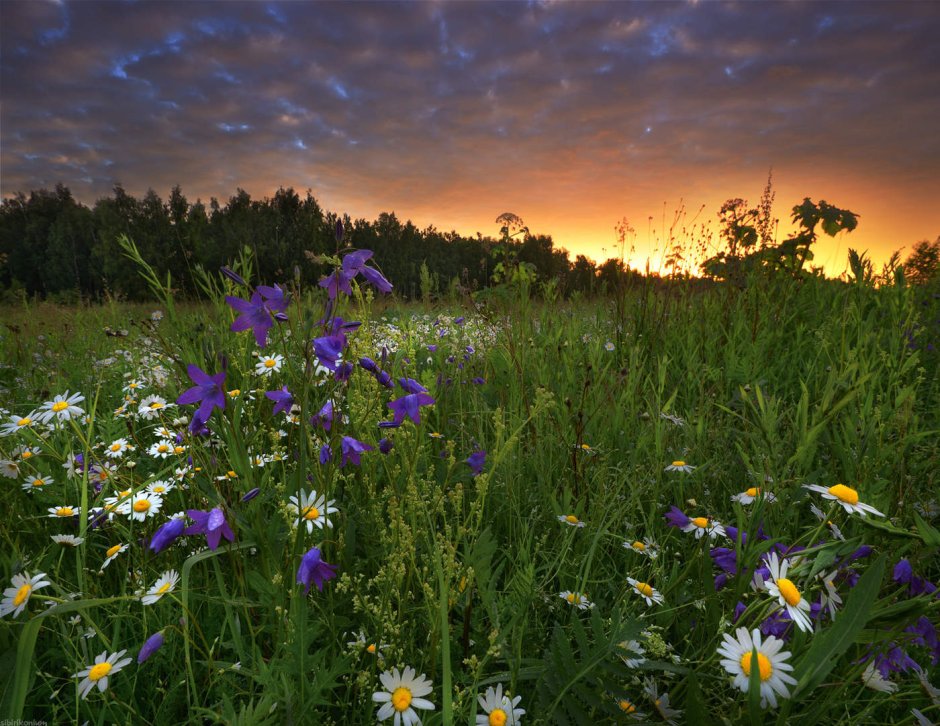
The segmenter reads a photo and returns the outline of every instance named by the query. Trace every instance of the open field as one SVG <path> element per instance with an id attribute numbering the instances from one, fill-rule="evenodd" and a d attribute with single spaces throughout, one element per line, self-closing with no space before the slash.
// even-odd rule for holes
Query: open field
<path id="1" fill-rule="evenodd" d="M 213 301 L 194 305 L 8 308 L 2 313 L 0 559 L 4 591 L 0 632 L 3 715 L 59 723 L 375 723 L 377 715 L 432 724 L 703 722 L 881 724 L 940 719 L 937 634 L 940 527 L 940 388 L 937 353 L 919 335 L 925 320 L 911 287 L 768 279 L 747 288 L 634 287 L 611 299 L 545 304 L 511 292 L 486 306 L 403 306 L 379 297 L 361 276 L 328 307 L 323 288 L 261 291 L 219 274 Z M 407 666 L 429 684 L 401 675 Z"/>

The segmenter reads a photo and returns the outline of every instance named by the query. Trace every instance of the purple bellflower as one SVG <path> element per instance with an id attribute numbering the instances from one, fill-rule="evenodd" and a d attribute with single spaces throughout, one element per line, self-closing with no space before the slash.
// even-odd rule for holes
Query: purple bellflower
<path id="1" fill-rule="evenodd" d="M 182 518 L 174 518 L 160 526 L 154 534 L 151 540 L 149 547 L 154 553 L 158 553 L 164 550 L 174 541 L 179 537 L 184 534 L 185 522 Z"/>
<path id="2" fill-rule="evenodd" d="M 232 332 L 238 332 L 250 329 L 253 331 L 257 345 L 261 348 L 266 346 L 268 332 L 273 325 L 274 318 L 286 319 L 281 312 L 286 308 L 288 303 L 283 290 L 279 287 L 259 286 L 248 301 L 232 296 L 225 296 L 226 303 L 240 313 L 231 326 Z"/>
<path id="3" fill-rule="evenodd" d="M 214 551 L 218 547 L 221 537 L 225 536 L 228 541 L 234 542 L 234 534 L 225 519 L 224 514 L 221 508 L 216 507 L 209 511 L 195 510 L 187 510 L 187 515 L 197 523 L 185 529 L 184 535 L 205 534 L 209 548 Z"/>
<path id="4" fill-rule="evenodd" d="M 337 362 L 341 357 L 347 342 L 345 335 L 341 334 L 320 337 L 313 340 L 314 350 L 317 357 L 321 365 L 333 372 L 337 371 Z"/>
<path id="5" fill-rule="evenodd" d="M 152 635 L 146 640 L 137 657 L 138 664 L 142 664 L 153 655 L 156 651 L 160 649 L 164 643 L 164 637 L 162 632 L 159 631 Z"/>
<path id="6" fill-rule="evenodd" d="M 224 371 L 214 375 L 209 375 L 193 363 L 187 366 L 188 375 L 196 385 L 192 387 L 179 396 L 176 402 L 179 405 L 191 404 L 200 401 L 200 407 L 194 415 L 190 424 L 190 431 L 194 432 L 204 427 L 214 408 L 224 409 L 226 396 L 223 386 L 226 375 Z"/>
<path id="7" fill-rule="evenodd" d="M 293 403 L 293 397 L 286 385 L 280 390 L 264 392 L 265 397 L 274 402 L 273 414 L 277 415 L 280 411 L 289 414 Z"/>
<path id="8" fill-rule="evenodd" d="M 305 585 L 304 595 L 308 595 L 311 584 L 316 585 L 317 589 L 322 592 L 324 582 L 336 577 L 336 566 L 329 564 L 322 560 L 319 548 L 314 547 L 304 554 L 300 565 L 298 569 L 296 582 Z"/>
<path id="9" fill-rule="evenodd" d="M 394 416 L 391 427 L 396 427 L 400 425 L 406 416 L 412 420 L 416 425 L 420 425 L 420 407 L 435 404 L 435 399 L 426 393 L 411 393 L 386 404 L 392 410 Z"/>
<path id="10" fill-rule="evenodd" d="M 481 474 L 485 465 L 486 453 L 485 451 L 481 449 L 472 453 L 465 461 L 470 467 L 475 476 Z"/>
<path id="11" fill-rule="evenodd" d="M 362 452 L 374 450 L 372 446 L 348 436 L 343 436 L 341 440 L 341 445 L 342 457 L 340 467 L 344 467 L 349 462 L 357 466 L 360 466 L 360 456 Z"/>

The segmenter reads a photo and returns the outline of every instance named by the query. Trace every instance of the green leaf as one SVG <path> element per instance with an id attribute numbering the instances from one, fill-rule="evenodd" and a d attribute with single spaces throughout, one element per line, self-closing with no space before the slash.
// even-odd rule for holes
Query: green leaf
<path id="1" fill-rule="evenodd" d="M 751 659 L 750 663 L 751 667 L 749 679 L 748 698 L 749 724 L 756 726 L 760 726 L 763 721 L 763 714 L 760 705 L 760 689 L 761 681 L 760 677 L 759 656 L 756 646 L 752 646 Z"/>
<path id="2" fill-rule="evenodd" d="M 847 599 L 845 608 L 837 616 L 832 626 L 814 637 L 810 649 L 797 668 L 798 682 L 793 694 L 794 699 L 815 689 L 836 665 L 839 659 L 855 641 L 870 618 L 873 606 L 877 598 L 885 568 L 886 555 L 881 555 L 865 572 Z"/>
<path id="3" fill-rule="evenodd" d="M 925 543 L 929 546 L 940 546 L 940 531 L 933 527 L 928 523 L 916 512 L 914 512 L 915 523 L 919 534 Z"/>

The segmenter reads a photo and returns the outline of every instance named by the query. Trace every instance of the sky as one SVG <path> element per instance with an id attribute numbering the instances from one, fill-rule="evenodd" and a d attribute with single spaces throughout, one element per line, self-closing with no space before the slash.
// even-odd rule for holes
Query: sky
<path id="1" fill-rule="evenodd" d="M 691 247 L 697 240 L 717 250 L 716 219 L 722 201 L 739 196 L 756 205 L 772 168 L 780 240 L 791 230 L 790 209 L 808 196 L 860 214 L 858 230 L 816 243 L 816 262 L 835 276 L 844 269 L 849 246 L 867 252 L 878 267 L 897 248 L 904 258 L 916 241 L 940 237 L 940 2 L 705 2 L 198 2 L 0 0 L 0 195 L 63 184 L 89 206 L 119 183 L 137 197 L 151 188 L 165 198 L 177 183 L 189 199 L 228 201 L 238 187 L 261 199 L 283 186 L 311 192 L 325 209 L 372 220 L 384 211 L 444 231 L 498 236 L 497 216 L 508 211 L 521 217 L 532 232 L 552 235 L 556 245 L 599 261 L 619 254 L 616 225 L 626 218 L 633 230 L 624 253 L 634 267 L 658 269 L 670 226 Z"/>

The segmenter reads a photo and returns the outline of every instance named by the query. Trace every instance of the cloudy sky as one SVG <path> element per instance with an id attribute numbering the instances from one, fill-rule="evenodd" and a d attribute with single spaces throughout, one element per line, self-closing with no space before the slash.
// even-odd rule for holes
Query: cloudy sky
<path id="1" fill-rule="evenodd" d="M 880 263 L 891 251 L 940 234 L 940 3 L 934 2 L 407 2 L 66 2 L 1 0 L 0 5 L 0 194 L 65 184 L 86 204 L 108 194 L 117 181 L 136 196 L 153 187 L 163 198 L 178 183 L 190 200 L 227 199 L 240 187 L 260 198 L 282 186 L 311 191 L 326 209 L 372 219 L 385 210 L 424 227 L 497 235 L 496 216 L 507 211 L 521 216 L 533 231 L 552 234 L 557 245 L 602 260 L 616 252 L 615 224 L 625 217 L 635 229 L 633 263 L 658 265 L 664 233 L 684 205 L 675 230 L 700 238 L 699 223 L 712 224 L 722 200 L 741 196 L 756 204 L 772 166 L 782 233 L 788 229 L 789 209 L 808 195 L 861 214 L 858 231 L 818 247 L 816 259 L 835 275 L 843 269 L 848 246 L 865 249 Z"/>

